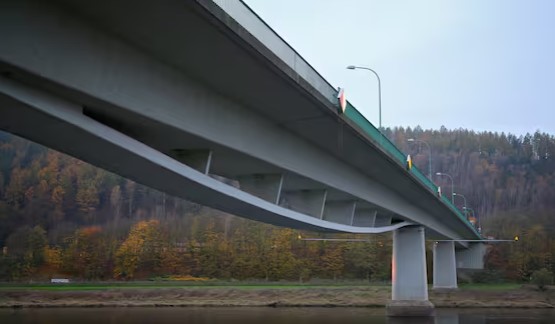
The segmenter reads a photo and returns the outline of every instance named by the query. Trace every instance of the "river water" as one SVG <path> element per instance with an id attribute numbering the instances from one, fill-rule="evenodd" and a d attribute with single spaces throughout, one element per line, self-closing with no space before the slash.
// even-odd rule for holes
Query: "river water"
<path id="1" fill-rule="evenodd" d="M 98 323 L 106 324 L 113 323 L 153 323 L 160 324 L 164 323 L 211 324 L 252 324 L 256 323 L 267 324 L 297 323 L 308 324 L 326 324 L 337 323 L 344 324 L 353 323 L 362 324 L 389 323 L 393 324 L 400 323 L 468 324 L 495 323 L 555 323 L 555 310 L 521 309 L 436 309 L 436 317 L 426 319 L 386 318 L 384 308 L 307 308 L 229 307 L 225 308 L 207 307 L 152 308 L 146 307 L 130 307 L 126 308 L 44 308 L 0 309 L 0 323 L 75 323 L 79 324 Z"/>

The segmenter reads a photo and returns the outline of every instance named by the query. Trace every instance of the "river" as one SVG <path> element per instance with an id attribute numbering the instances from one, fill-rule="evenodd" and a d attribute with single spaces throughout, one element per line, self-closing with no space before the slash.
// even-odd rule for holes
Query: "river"
<path id="1" fill-rule="evenodd" d="M 354 323 L 358 324 L 395 323 L 473 324 L 490 323 L 555 323 L 555 310 L 551 309 L 437 309 L 435 318 L 425 320 L 386 318 L 384 308 L 304 308 L 232 307 L 223 308 L 209 307 L 182 307 L 178 308 L 158 307 L 126 307 L 122 308 L 38 308 L 0 309 L 0 323 L 75 323 L 79 324 L 98 323 L 106 324 L 117 323 L 154 323 L 159 324 L 166 323 L 209 324 L 252 324 L 256 323 L 269 324 L 296 323 L 309 324 Z"/>

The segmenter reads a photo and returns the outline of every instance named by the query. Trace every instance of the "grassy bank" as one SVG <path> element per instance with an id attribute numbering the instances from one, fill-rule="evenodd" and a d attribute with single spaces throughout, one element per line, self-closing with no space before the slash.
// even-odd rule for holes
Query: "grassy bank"
<path id="1" fill-rule="evenodd" d="M 262 284 L 257 282 L 253 283 L 205 282 L 201 283 L 165 282 L 133 282 L 121 283 L 97 283 L 54 285 L 46 284 L 27 284 L 23 285 L 7 284 L 0 285 L 0 307 L 77 307 L 174 306 L 262 306 L 305 307 L 316 306 L 339 307 L 384 307 L 390 299 L 391 291 L 389 285 L 356 285 L 352 283 L 328 285 L 298 285 L 287 283 Z M 555 301 L 555 288 L 541 292 L 530 286 L 524 286 L 513 284 L 500 285 L 462 285 L 458 290 L 430 290 L 430 300 L 438 307 L 505 307 L 552 308 Z"/>

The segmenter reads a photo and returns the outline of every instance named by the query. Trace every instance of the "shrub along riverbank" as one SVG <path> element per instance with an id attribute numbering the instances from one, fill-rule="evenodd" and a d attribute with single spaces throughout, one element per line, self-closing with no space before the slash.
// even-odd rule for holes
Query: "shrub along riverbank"
<path id="1" fill-rule="evenodd" d="M 45 285 L 18 285 L 10 284 L 0 285 L 0 307 L 115 307 L 152 306 L 180 307 L 191 306 L 261 306 L 284 307 L 384 307 L 390 299 L 391 291 L 390 286 L 330 285 L 325 286 L 280 284 L 275 285 L 214 283 L 204 284 L 144 283 L 100 283 L 94 284 Z M 540 292 L 536 287 L 511 284 L 501 285 L 464 285 L 456 290 L 430 290 L 429 300 L 437 307 L 455 308 L 460 307 L 490 307 L 553 308 L 555 303 L 555 286 Z"/>

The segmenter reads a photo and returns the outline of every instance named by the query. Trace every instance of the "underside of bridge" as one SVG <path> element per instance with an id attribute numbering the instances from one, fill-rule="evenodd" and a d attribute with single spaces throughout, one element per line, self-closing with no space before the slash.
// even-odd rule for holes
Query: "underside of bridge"
<path id="1" fill-rule="evenodd" d="M 459 217 L 432 192 L 409 173 L 355 123 L 337 112 L 335 101 L 336 90 L 328 84 L 295 52 L 287 52 L 273 32 L 264 34 L 266 25 L 239 1 L 228 2 L 161 0 L 156 2 L 128 1 L 84 1 L 1 1 L 0 9 L 0 128 L 71 155 L 159 190 L 240 216 L 281 226 L 328 232 L 374 233 L 395 230 L 394 239 L 402 276 L 418 282 L 416 287 L 396 280 L 401 274 L 394 274 L 394 300 L 427 300 L 426 275 L 410 275 L 403 264 L 410 255 L 426 274 L 424 249 L 410 252 L 413 246 L 424 246 L 424 230 L 428 238 L 457 240 L 480 238 L 472 226 Z M 450 266 L 456 247 L 469 248 L 466 242 L 440 247 L 442 264 Z M 452 276 L 440 279 L 438 286 L 453 285 Z M 265 35 L 268 39 L 265 44 L 260 38 Z"/>

